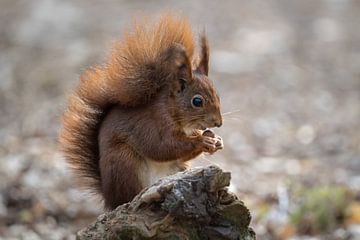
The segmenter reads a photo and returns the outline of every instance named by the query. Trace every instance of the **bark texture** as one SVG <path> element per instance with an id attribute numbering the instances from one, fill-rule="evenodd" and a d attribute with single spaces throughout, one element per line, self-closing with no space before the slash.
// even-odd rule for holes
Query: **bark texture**
<path id="1" fill-rule="evenodd" d="M 230 183 L 231 174 L 215 166 L 210 166 L 203 168 L 196 168 L 175 174 L 162 179 L 153 185 L 145 189 L 140 193 L 129 203 L 122 205 L 110 212 L 105 213 L 98 217 L 97 221 L 84 229 L 77 233 L 77 239 L 119 239 L 123 240 L 138 239 L 166 239 L 181 240 L 186 239 L 193 240 L 208 239 L 241 240 L 255 240 L 255 234 L 249 226 L 251 218 L 249 211 L 239 199 L 233 194 L 227 191 L 227 187 Z"/>

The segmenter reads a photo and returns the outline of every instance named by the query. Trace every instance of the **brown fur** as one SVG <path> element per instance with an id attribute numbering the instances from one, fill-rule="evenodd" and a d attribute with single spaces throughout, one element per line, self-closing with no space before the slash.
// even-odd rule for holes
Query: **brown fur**
<path id="1" fill-rule="evenodd" d="M 195 130 L 222 125 L 221 121 L 219 99 L 211 82 L 207 77 L 208 67 L 208 46 L 205 36 L 203 37 L 201 59 L 198 66 L 190 66 L 194 59 L 194 45 L 191 27 L 186 19 L 164 15 L 157 23 L 151 24 L 138 23 L 131 31 L 125 34 L 125 38 L 116 44 L 108 61 L 104 66 L 94 68 L 86 72 L 81 78 L 80 84 L 70 98 L 63 120 L 63 127 L 60 137 L 60 144 L 67 160 L 86 186 L 99 192 L 103 195 L 106 207 L 112 209 L 121 204 L 130 200 L 144 187 L 148 185 L 154 174 L 171 174 L 167 171 L 179 171 L 185 167 L 184 162 L 193 158 L 203 152 L 214 152 L 219 149 L 216 145 L 216 139 L 195 134 L 191 137 L 185 133 L 185 129 Z M 196 108 L 191 105 L 192 97 L 199 93 L 204 99 L 204 107 Z"/>

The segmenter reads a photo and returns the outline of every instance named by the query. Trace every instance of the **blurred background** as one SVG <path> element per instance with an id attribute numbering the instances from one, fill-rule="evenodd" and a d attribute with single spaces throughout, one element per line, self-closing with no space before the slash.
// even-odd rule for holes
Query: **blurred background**
<path id="1" fill-rule="evenodd" d="M 252 225 L 260 239 L 360 239 L 360 1 L 352 0 L 293 0 L 165 1 L 101 1 L 1 0 L 0 5 L 0 233 L 0 239 L 73 239 L 76 231 L 93 220 L 102 210 L 100 201 L 76 187 L 57 148 L 57 136 L 60 126 L 60 118 L 65 107 L 66 96 L 77 83 L 81 73 L 91 65 L 103 62 L 113 42 L 120 38 L 123 30 L 137 14 L 157 15 L 163 11 L 170 9 L 188 16 L 198 33 L 206 28 L 211 46 L 211 76 L 217 87 L 221 98 L 225 121 L 221 129 L 215 131 L 224 138 L 225 149 L 212 156 L 205 156 L 195 161 L 197 165 L 216 164 L 232 173 L 231 187 L 250 209 L 253 217 Z"/>

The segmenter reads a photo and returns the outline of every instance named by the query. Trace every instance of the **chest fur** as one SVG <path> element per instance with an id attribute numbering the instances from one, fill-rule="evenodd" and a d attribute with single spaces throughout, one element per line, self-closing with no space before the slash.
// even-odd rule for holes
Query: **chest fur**
<path id="1" fill-rule="evenodd" d="M 174 174 L 180 171 L 184 171 L 185 170 L 189 167 L 189 163 L 184 161 L 180 160 L 165 162 L 159 162 L 148 159 L 146 159 L 142 164 L 142 165 L 138 174 L 139 177 L 142 184 L 142 187 L 146 187 L 151 185 L 158 181 L 160 178 Z"/>

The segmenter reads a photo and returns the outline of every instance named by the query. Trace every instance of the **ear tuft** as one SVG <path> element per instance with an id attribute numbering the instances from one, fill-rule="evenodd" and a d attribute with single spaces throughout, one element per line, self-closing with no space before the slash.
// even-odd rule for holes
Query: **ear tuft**
<path id="1" fill-rule="evenodd" d="M 200 59 L 199 66 L 198 64 L 197 71 L 198 71 L 207 76 L 208 76 L 209 66 L 209 47 L 207 38 L 204 32 L 201 37 L 200 44 L 201 48 Z"/>

